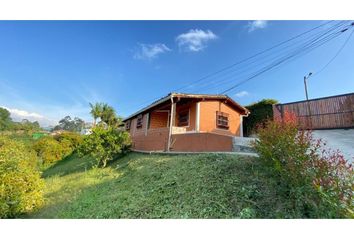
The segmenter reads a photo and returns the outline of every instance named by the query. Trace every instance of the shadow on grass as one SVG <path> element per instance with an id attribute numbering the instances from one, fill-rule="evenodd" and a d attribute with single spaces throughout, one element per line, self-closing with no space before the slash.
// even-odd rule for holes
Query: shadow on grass
<path id="1" fill-rule="evenodd" d="M 75 173 L 84 172 L 91 169 L 97 165 L 97 161 L 90 156 L 88 155 L 81 157 L 76 153 L 74 152 L 56 163 L 45 170 L 42 175 L 43 178 L 47 178 L 55 175 L 58 176 L 66 176 L 66 175 Z M 108 162 L 107 167 L 114 165 L 120 160 L 130 154 L 122 154 L 117 156 L 114 160 Z"/>
<path id="2" fill-rule="evenodd" d="M 49 177 L 56 175 L 60 176 L 64 176 L 70 174 L 79 172 L 83 172 L 92 168 L 95 164 L 96 163 L 94 159 L 93 159 L 89 156 L 85 156 L 81 158 L 78 154 L 74 152 L 56 163 L 48 168 L 43 172 L 42 177 L 46 178 Z"/>

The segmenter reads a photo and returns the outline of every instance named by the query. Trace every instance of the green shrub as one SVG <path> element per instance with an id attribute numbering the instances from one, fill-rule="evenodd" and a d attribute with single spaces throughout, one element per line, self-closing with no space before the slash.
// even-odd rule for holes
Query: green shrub
<path id="1" fill-rule="evenodd" d="M 48 136 L 49 137 L 43 137 L 35 142 L 33 145 L 33 149 L 35 150 L 42 161 L 43 164 L 46 165 L 51 164 L 59 160 L 68 155 L 72 152 L 71 146 L 71 142 L 68 140 L 64 140 L 60 142 L 56 140 L 52 137 Z"/>
<path id="2" fill-rule="evenodd" d="M 291 211 L 295 217 L 337 217 L 354 217 L 353 193 L 354 179 L 352 166 L 344 160 L 343 156 L 336 152 L 324 149 L 325 146 L 321 140 L 314 140 L 310 131 L 299 131 L 298 129 L 295 115 L 286 112 L 283 121 L 267 121 L 264 126 L 260 127 L 258 130 L 259 139 L 254 146 L 260 157 L 271 170 L 279 183 L 280 189 L 279 193 L 289 197 L 292 201 Z"/>
<path id="3" fill-rule="evenodd" d="M 264 99 L 260 101 L 246 106 L 247 109 L 250 110 L 251 114 L 243 119 L 243 127 L 244 133 L 247 137 L 248 136 L 256 131 L 257 125 L 263 123 L 269 119 L 273 119 L 273 112 L 272 105 L 278 103 L 278 101 L 273 99 Z"/>
<path id="4" fill-rule="evenodd" d="M 77 133 L 71 132 L 65 132 L 61 134 L 54 137 L 55 139 L 61 143 L 63 143 L 64 142 L 66 146 L 68 143 L 68 142 L 70 143 L 69 146 L 72 150 L 74 150 L 82 143 L 83 139 L 81 135 Z"/>
<path id="5" fill-rule="evenodd" d="M 21 214 L 30 212 L 41 206 L 43 203 L 43 191 L 44 181 L 40 178 L 40 174 L 36 167 L 37 157 L 33 151 L 29 151 L 23 143 L 9 139 L 9 138 L 0 136 L 0 218 L 8 218 L 15 217 Z"/>
<path id="6" fill-rule="evenodd" d="M 117 157 L 118 155 L 126 153 L 130 149 L 131 143 L 130 135 L 125 131 L 119 130 L 112 127 L 97 126 L 92 129 L 92 133 L 85 138 L 82 144 L 79 149 L 80 155 L 85 155 L 89 154 L 97 160 L 97 166 L 105 167 L 108 161 L 110 161 Z"/>

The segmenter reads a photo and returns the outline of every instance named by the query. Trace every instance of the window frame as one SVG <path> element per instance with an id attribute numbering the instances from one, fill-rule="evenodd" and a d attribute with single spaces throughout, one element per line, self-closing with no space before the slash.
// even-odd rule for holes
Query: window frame
<path id="1" fill-rule="evenodd" d="M 125 128 L 128 132 L 131 128 L 131 120 L 127 120 L 125 126 Z"/>
<path id="2" fill-rule="evenodd" d="M 230 126 L 229 125 L 229 114 L 224 112 L 218 111 L 216 111 L 216 126 L 218 129 L 229 130 Z M 221 124 L 219 123 L 222 122 Z M 226 125 L 225 123 L 226 121 Z"/>
<path id="3" fill-rule="evenodd" d="M 178 122 L 177 120 L 177 126 L 180 127 L 189 127 L 190 123 L 190 110 L 189 108 L 187 109 L 183 109 L 179 111 L 178 110 L 177 118 Z M 187 113 L 187 118 L 186 125 L 180 125 L 180 114 L 182 113 Z"/>
<path id="4" fill-rule="evenodd" d="M 137 116 L 137 120 L 136 127 L 138 129 L 143 127 L 143 114 L 141 114 Z"/>

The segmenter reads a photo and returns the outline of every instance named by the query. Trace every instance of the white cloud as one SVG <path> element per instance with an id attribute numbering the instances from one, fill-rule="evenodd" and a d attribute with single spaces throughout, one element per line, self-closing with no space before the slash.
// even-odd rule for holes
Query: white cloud
<path id="1" fill-rule="evenodd" d="M 26 119 L 33 122 L 34 121 L 38 121 L 41 126 L 47 126 L 51 125 L 56 124 L 56 121 L 49 119 L 37 113 L 27 111 L 14 108 L 10 108 L 2 106 L 3 108 L 7 109 L 10 113 L 11 114 L 10 117 L 11 117 L 13 121 L 20 121 L 24 119 Z"/>
<path id="2" fill-rule="evenodd" d="M 198 29 L 192 29 L 187 32 L 188 33 L 183 33 L 177 36 L 176 40 L 181 50 L 188 51 L 197 52 L 202 50 L 207 47 L 207 43 L 211 40 L 217 39 L 218 37 L 213 32 L 209 30 L 205 31 Z"/>
<path id="3" fill-rule="evenodd" d="M 135 53 L 134 56 L 134 58 L 139 59 L 151 59 L 155 58 L 159 55 L 166 52 L 171 51 L 166 45 L 161 43 L 153 44 L 143 44 L 139 43 L 139 47 Z"/>
<path id="4" fill-rule="evenodd" d="M 247 26 L 248 30 L 248 32 L 252 32 L 258 29 L 262 29 L 267 27 L 268 23 L 268 21 L 264 20 L 257 20 L 249 22 Z"/>
<path id="5" fill-rule="evenodd" d="M 250 94 L 246 91 L 243 91 L 236 93 L 235 96 L 240 98 L 243 97 L 247 96 Z"/>

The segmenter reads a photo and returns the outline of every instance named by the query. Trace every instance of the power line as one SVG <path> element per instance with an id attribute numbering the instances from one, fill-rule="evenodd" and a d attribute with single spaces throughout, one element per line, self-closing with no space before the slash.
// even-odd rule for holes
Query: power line
<path id="1" fill-rule="evenodd" d="M 350 34 L 342 45 L 338 50 L 334 56 L 317 72 L 315 72 L 315 73 L 311 75 L 314 76 L 319 74 L 324 70 L 335 60 L 345 47 L 349 41 L 354 32 L 354 30 L 352 30 Z"/>
<path id="2" fill-rule="evenodd" d="M 193 84 L 197 83 L 205 79 L 215 75 L 219 73 L 229 69 L 240 64 L 256 57 L 264 53 L 276 48 L 302 36 L 306 34 L 324 26 L 332 22 L 334 20 L 332 20 L 318 26 L 311 29 L 293 37 L 289 39 L 279 43 L 269 48 L 255 54 L 251 56 L 241 60 L 237 62 L 227 66 L 215 72 L 209 74 L 203 77 L 198 79 L 195 81 L 193 81 Z M 181 87 L 177 89 L 174 90 L 177 91 L 178 91 L 185 88 L 186 87 Z"/>
<path id="3" fill-rule="evenodd" d="M 248 78 L 236 84 L 222 92 L 222 94 L 224 94 L 247 82 L 253 79 L 261 74 L 266 72 L 278 66 L 289 59 L 290 59 L 296 56 L 297 53 L 295 51 L 295 53 L 281 60 L 262 69 L 262 70 Z M 338 36 L 334 36 L 330 38 L 324 40 L 322 39 L 317 42 L 315 42 L 308 46 L 304 49 L 300 49 L 300 52 L 309 49 L 310 51 L 322 45 L 336 37 Z M 342 31 L 336 33 L 339 35 L 346 31 L 341 30 Z M 316 46 L 316 45 L 319 41 L 320 43 L 320 44 Z"/>
<path id="4" fill-rule="evenodd" d="M 237 71 L 239 71 L 243 68 L 232 69 L 236 66 L 246 62 L 274 49 L 301 37 L 322 27 L 329 24 L 334 21 L 329 21 L 302 33 L 282 42 L 275 45 L 269 48 L 251 56 L 232 64 L 225 67 L 217 71 L 207 75 L 193 82 L 192 86 L 201 81 L 210 78 L 215 77 L 219 74 L 224 73 L 228 70 L 232 71 L 225 74 L 229 74 Z M 300 43 L 305 40 L 305 43 L 301 46 L 307 46 L 312 43 L 313 43 L 320 38 L 324 36 L 322 40 L 326 40 L 325 37 L 330 37 L 325 35 L 347 23 L 344 20 L 340 22 L 335 24 L 328 29 L 325 29 L 325 33 L 317 33 L 310 36 L 317 35 L 309 41 L 307 41 L 308 37 L 295 43 L 295 44 Z M 252 64 L 257 63 L 257 61 L 263 60 L 272 55 L 279 53 L 280 52 L 271 53 L 257 60 L 257 59 L 248 64 Z M 141 103 L 142 104 L 156 100 L 160 98 L 155 98 Z M 176 91 L 183 89 L 187 87 L 191 87 L 191 85 L 186 86 L 173 90 Z M 260 73 L 257 73 L 256 76 L 257 76 L 264 72 L 262 71 L 268 68 L 263 68 L 263 70 L 261 69 Z M 290 46 L 286 46 L 279 50 L 285 50 Z M 279 65 L 281 63 L 274 65 L 271 69 Z M 220 82 L 220 75 L 218 81 L 216 82 Z M 293 47 L 293 43 L 290 47 Z M 285 61 L 281 61 L 282 64 Z M 230 91 L 228 90 L 223 92 Z M 241 74 L 243 73 L 241 70 Z M 276 59 L 277 58 L 271 58 Z"/>
<path id="5" fill-rule="evenodd" d="M 309 45 L 309 44 L 313 43 L 316 41 L 317 41 L 316 43 L 317 45 L 320 41 L 318 41 L 317 40 L 321 38 L 322 37 L 324 37 L 320 40 L 323 41 L 325 41 L 330 37 L 335 34 L 341 33 L 339 32 L 341 31 L 328 34 L 330 31 L 335 30 L 339 27 L 331 29 L 330 30 L 320 34 L 317 33 L 315 38 L 313 38 L 309 41 L 307 41 L 300 45 L 300 46 L 297 50 L 307 46 L 308 49 Z M 221 80 L 219 79 L 216 81 L 211 82 L 211 84 L 215 84 L 218 83 L 219 85 L 229 81 L 232 76 L 228 76 L 227 78 L 221 78 Z M 277 56 L 262 62 L 262 63 L 266 63 L 270 61 L 273 61 L 281 58 L 278 58 L 284 56 L 284 54 L 278 54 Z M 256 61 L 249 63 L 248 63 L 247 67 L 252 69 L 256 67 L 254 66 L 253 66 L 250 64 L 257 63 L 257 65 L 263 65 Z M 293 53 L 295 48 L 291 49 L 290 50 L 290 51 L 285 52 L 285 56 L 289 53 Z M 211 89 L 215 87 L 213 86 L 210 87 L 206 86 L 209 88 L 203 88 L 202 86 L 202 89 Z M 247 71 L 242 71 L 242 72 L 236 75 L 237 76 L 242 74 Z M 265 59 L 269 56 L 274 55 L 272 54 L 266 56 Z M 206 84 L 208 83 L 203 83 Z"/>
<path id="6" fill-rule="evenodd" d="M 255 54 L 251 56 L 241 60 L 237 62 L 227 66 L 219 70 L 209 74 L 196 80 L 197 81 L 193 81 L 193 85 L 212 76 L 216 75 L 242 63 L 252 59 L 265 53 L 269 51 L 285 44 L 292 41 L 293 40 L 301 37 L 307 34 L 327 25 L 333 22 L 333 20 L 326 22 L 315 27 L 284 41 L 277 44 L 273 46 Z M 158 100 L 160 98 L 154 98 L 145 101 L 138 105 L 142 105 L 149 102 Z M 176 89 L 173 91 L 178 91 L 187 87 L 192 83 Z M 340 22 L 335 25 L 336 26 L 342 23 L 343 22 Z"/>

